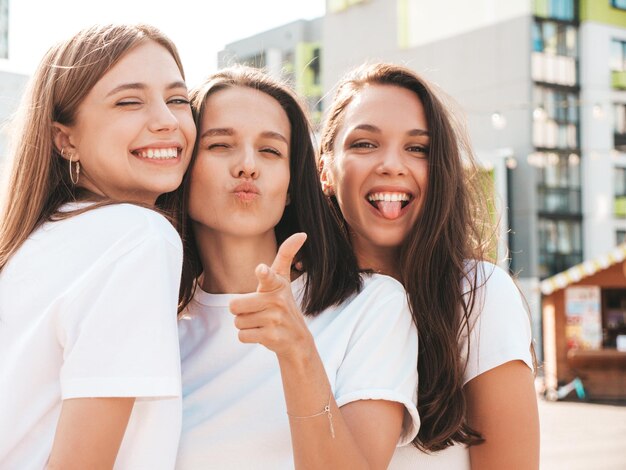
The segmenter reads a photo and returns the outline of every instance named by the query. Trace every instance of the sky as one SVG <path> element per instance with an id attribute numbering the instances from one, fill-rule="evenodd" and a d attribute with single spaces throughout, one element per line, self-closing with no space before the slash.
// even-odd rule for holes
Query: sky
<path id="1" fill-rule="evenodd" d="M 56 42 L 71 36 L 79 30 L 97 23 L 148 23 L 158 27 L 174 41 L 179 49 L 190 87 L 197 84 L 207 75 L 216 69 L 217 54 L 226 44 L 299 19 L 310 19 L 324 15 L 326 0 L 175 0 L 167 2 L 160 0 L 9 0 L 9 63 L 5 66 L 15 71 L 32 74 L 47 49 Z"/>

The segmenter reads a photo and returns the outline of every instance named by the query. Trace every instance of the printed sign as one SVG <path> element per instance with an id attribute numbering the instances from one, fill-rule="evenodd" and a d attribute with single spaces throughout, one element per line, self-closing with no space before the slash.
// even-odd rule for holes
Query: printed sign
<path id="1" fill-rule="evenodd" d="M 599 286 L 580 286 L 576 287 L 570 287 L 565 290 L 565 301 L 566 325 L 565 330 L 568 349 L 600 349 L 602 344 L 601 305 L 601 290 Z"/>

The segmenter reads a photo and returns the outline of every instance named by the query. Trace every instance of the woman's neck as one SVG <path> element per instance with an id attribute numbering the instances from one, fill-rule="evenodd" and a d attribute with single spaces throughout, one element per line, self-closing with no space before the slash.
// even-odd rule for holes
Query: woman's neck
<path id="1" fill-rule="evenodd" d="M 390 276 L 400 281 L 400 273 L 398 255 L 399 249 L 396 247 L 387 247 L 375 246 L 359 237 L 352 234 L 351 239 L 355 255 L 360 269 L 372 271 Z"/>
<path id="2" fill-rule="evenodd" d="M 247 293 L 256 291 L 258 281 L 254 272 L 257 265 L 263 263 L 271 266 L 277 252 L 277 243 L 273 230 L 262 235 L 251 237 L 240 237 L 230 234 L 219 233 L 198 225 L 194 225 L 194 233 L 204 275 L 200 287 L 206 292 L 218 294 L 223 293 Z"/>

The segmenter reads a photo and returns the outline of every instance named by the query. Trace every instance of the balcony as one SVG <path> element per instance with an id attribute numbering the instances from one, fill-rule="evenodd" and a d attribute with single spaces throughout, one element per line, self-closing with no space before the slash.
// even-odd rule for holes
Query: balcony
<path id="1" fill-rule="evenodd" d="M 537 189 L 539 212 L 543 214 L 562 215 L 577 215 L 581 214 L 581 192 L 579 188 L 571 188 L 539 186 Z"/>
<path id="2" fill-rule="evenodd" d="M 583 259 L 581 251 L 574 251 L 567 253 L 551 252 L 540 249 L 539 258 L 539 274 L 540 278 L 545 278 L 564 271 L 577 264 L 581 263 Z"/>
<path id="3" fill-rule="evenodd" d="M 626 90 L 626 70 L 624 71 L 619 71 L 613 70 L 611 76 L 612 88 L 616 89 L 625 90 Z"/>
<path id="4" fill-rule="evenodd" d="M 531 56 L 531 61 L 532 77 L 535 82 L 540 82 L 564 86 L 573 87 L 577 86 L 577 63 L 575 58 L 566 56 L 552 55 L 541 52 L 533 52 Z"/>

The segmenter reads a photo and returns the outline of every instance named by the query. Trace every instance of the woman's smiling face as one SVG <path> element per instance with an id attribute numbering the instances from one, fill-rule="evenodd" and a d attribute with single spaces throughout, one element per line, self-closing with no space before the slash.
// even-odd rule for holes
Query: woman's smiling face
<path id="1" fill-rule="evenodd" d="M 399 247 L 415 223 L 425 198 L 428 184 L 428 158 L 429 140 L 428 125 L 421 101 L 413 91 L 394 85 L 368 85 L 359 91 L 345 109 L 342 121 L 334 141 L 333 155 L 324 157 L 322 179 L 333 189 L 345 219 L 350 227 L 352 240 L 358 257 L 361 251 L 386 249 Z"/>
<path id="2" fill-rule="evenodd" d="M 196 133 L 185 84 L 175 60 L 167 49 L 153 41 L 147 41 L 130 50 L 98 81 L 79 106 L 74 124 L 68 126 L 55 124 L 67 138 L 57 146 L 69 151 L 74 161 L 80 161 L 81 171 L 78 184 L 94 192 L 114 199 L 136 201 L 152 204 L 160 194 L 172 191 L 180 185 L 184 173 L 189 163 Z"/>

